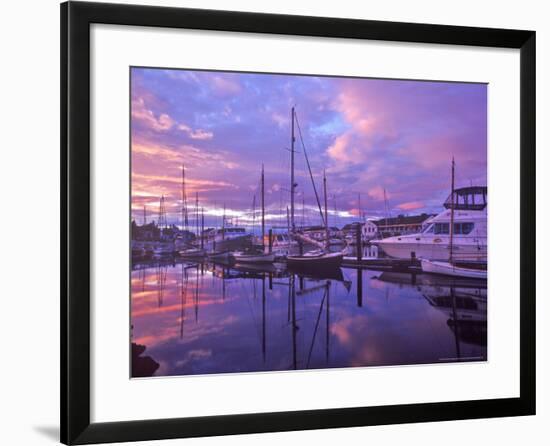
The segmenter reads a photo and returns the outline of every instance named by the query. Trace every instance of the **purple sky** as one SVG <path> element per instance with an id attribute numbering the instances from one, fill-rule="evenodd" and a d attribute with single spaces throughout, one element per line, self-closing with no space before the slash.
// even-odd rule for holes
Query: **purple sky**
<path id="1" fill-rule="evenodd" d="M 259 206 L 259 184 L 261 165 L 265 164 L 266 204 L 269 223 L 279 225 L 289 203 L 290 125 L 290 109 L 294 104 L 318 189 L 322 191 L 322 170 L 327 171 L 330 223 L 340 226 L 356 219 L 358 212 L 358 194 L 361 193 L 361 211 L 369 217 L 384 217 L 383 192 L 386 188 L 391 215 L 439 211 L 449 191 L 451 156 L 455 157 L 457 169 L 457 187 L 469 185 L 486 185 L 487 167 L 487 85 L 479 84 L 235 73 L 133 68 L 131 72 L 132 188 L 132 212 L 138 223 L 142 222 L 143 205 L 147 206 L 148 220 L 157 219 L 159 197 L 164 193 L 169 222 L 178 224 L 181 205 L 181 164 L 185 163 L 188 201 L 194 201 L 196 191 L 205 210 L 207 225 L 217 224 L 225 203 L 227 215 L 238 217 L 241 224 L 249 223 L 254 196 Z M 296 147 L 297 205 L 297 224 L 302 220 L 302 198 L 305 203 L 305 223 L 318 224 L 320 220 L 299 137 Z"/>

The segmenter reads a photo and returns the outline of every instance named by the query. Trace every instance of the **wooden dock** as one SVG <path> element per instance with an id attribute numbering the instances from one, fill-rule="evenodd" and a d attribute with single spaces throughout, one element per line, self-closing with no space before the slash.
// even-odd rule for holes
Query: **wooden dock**
<path id="1" fill-rule="evenodd" d="M 421 273 L 421 266 L 419 261 L 415 259 L 404 259 L 382 258 L 363 258 L 359 259 L 355 256 L 348 256 L 343 258 L 342 267 L 346 268 L 365 269 L 370 269 L 384 271 L 408 272 Z"/>

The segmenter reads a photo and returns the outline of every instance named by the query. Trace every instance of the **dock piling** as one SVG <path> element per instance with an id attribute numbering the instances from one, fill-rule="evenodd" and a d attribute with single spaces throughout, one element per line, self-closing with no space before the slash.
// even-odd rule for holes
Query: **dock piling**
<path id="1" fill-rule="evenodd" d="M 355 229 L 356 247 L 356 258 L 359 263 L 362 259 L 363 249 L 362 245 L 361 232 L 361 225 L 359 224 L 358 223 Z"/>

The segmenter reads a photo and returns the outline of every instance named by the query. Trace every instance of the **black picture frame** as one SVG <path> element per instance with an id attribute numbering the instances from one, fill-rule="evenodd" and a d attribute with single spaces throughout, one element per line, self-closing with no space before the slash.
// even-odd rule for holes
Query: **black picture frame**
<path id="1" fill-rule="evenodd" d="M 221 11 L 98 3 L 70 2 L 61 4 L 61 300 L 61 441 L 66 444 L 130 441 L 359 426 L 527 415 L 535 413 L 535 31 L 530 31 L 465 27 Z M 509 48 L 520 49 L 520 186 L 521 190 L 520 329 L 520 396 L 516 398 L 492 399 L 367 407 L 341 408 L 285 412 L 95 423 L 90 422 L 90 130 L 90 26 L 94 23 L 294 35 Z"/>

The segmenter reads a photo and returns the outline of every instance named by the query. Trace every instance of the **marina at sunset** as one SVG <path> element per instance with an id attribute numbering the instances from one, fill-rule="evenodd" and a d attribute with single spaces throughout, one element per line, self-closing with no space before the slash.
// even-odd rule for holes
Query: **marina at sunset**
<path id="1" fill-rule="evenodd" d="M 131 336 L 133 377 L 483 361 L 487 358 L 487 88 L 485 84 L 206 71 L 132 67 L 131 72 Z"/>

